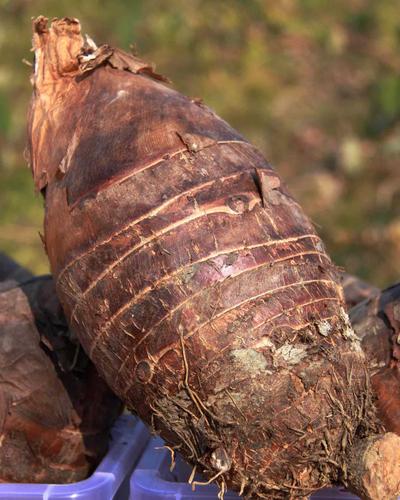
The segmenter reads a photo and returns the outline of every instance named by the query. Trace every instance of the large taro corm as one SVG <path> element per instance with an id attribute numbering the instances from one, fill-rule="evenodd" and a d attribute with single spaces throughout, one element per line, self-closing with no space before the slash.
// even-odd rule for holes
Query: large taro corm
<path id="1" fill-rule="evenodd" d="M 44 193 L 46 205 L 45 243 L 59 295 L 71 325 L 85 349 L 113 390 L 176 450 L 224 490 L 228 485 L 250 498 L 298 498 L 338 480 L 368 499 L 392 498 L 400 488 L 399 438 L 393 434 L 379 435 L 364 356 L 343 308 L 343 298 L 336 271 L 311 223 L 258 150 L 198 100 L 192 100 L 169 88 L 146 62 L 108 45 L 97 46 L 90 38 L 83 39 L 78 20 L 65 18 L 48 23 L 42 16 L 34 21 L 34 49 L 33 96 L 29 120 L 30 158 L 36 187 Z"/>

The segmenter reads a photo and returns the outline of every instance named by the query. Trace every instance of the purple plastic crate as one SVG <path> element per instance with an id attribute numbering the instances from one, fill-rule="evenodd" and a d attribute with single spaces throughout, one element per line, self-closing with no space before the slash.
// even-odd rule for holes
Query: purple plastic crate
<path id="1" fill-rule="evenodd" d="M 129 496 L 129 478 L 135 465 L 140 457 L 150 438 L 149 432 L 144 424 L 138 419 L 129 415 L 122 415 L 117 421 L 112 431 L 112 436 L 109 450 L 95 471 L 88 479 L 75 483 L 62 485 L 56 484 L 0 484 L 0 500 L 7 500 L 36 500 L 40 499 L 47 500 L 65 500 L 69 499 L 84 500 L 127 500 Z"/>
<path id="2" fill-rule="evenodd" d="M 215 485 L 201 486 L 197 486 L 194 493 L 191 487 L 187 482 L 191 469 L 178 455 L 176 458 L 176 465 L 173 471 L 170 471 L 171 457 L 170 453 L 167 449 L 162 448 L 164 443 L 160 438 L 152 438 L 148 444 L 131 477 L 130 486 L 130 500 L 155 500 L 159 499 L 172 500 L 208 500 L 217 498 L 218 489 Z M 332 488 L 323 490 L 311 496 L 312 500 L 356 500 L 359 498 L 339 488 Z M 231 491 L 224 495 L 225 500 L 237 500 L 241 497 Z"/>

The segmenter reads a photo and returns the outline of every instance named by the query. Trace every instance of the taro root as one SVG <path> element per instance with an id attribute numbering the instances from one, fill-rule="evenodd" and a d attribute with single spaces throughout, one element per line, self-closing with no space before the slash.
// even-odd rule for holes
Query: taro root
<path id="1" fill-rule="evenodd" d="M 27 482 L 66 483 L 85 479 L 107 450 L 109 439 L 109 430 L 121 410 L 121 404 L 102 380 L 94 367 L 75 342 L 71 342 L 51 277 L 43 276 L 18 284 L 13 278 L 0 283 L 0 433 L 0 482 Z M 12 269 L 0 255 L 0 272 L 3 277 L 11 278 L 29 273 L 16 266 Z"/>
<path id="2" fill-rule="evenodd" d="M 249 498 L 299 498 L 339 480 L 367 499 L 393 498 L 400 488 L 400 439 L 394 434 L 379 435 L 364 356 L 346 315 L 338 274 L 312 224 L 258 150 L 198 100 L 192 100 L 169 88 L 146 62 L 108 45 L 97 46 L 90 38 L 83 39 L 78 20 L 65 18 L 50 24 L 42 16 L 33 22 L 35 61 L 32 81 L 34 89 L 29 119 L 30 160 L 36 187 L 45 197 L 45 243 L 58 293 L 71 326 L 99 371 L 117 395 L 185 458 L 221 486 L 221 495 L 228 485 Z"/>
<path id="3" fill-rule="evenodd" d="M 380 289 L 362 280 L 355 276 L 345 273 L 341 274 L 341 283 L 343 288 L 345 301 L 346 302 L 347 310 L 355 306 L 364 300 L 375 296 L 380 293 Z"/>
<path id="4" fill-rule="evenodd" d="M 372 385 L 377 397 L 377 403 L 379 414 L 387 429 L 400 435 L 400 284 L 397 284 L 362 302 L 350 310 L 350 318 L 355 331 L 362 340 L 362 346 L 367 358 L 370 372 Z"/>

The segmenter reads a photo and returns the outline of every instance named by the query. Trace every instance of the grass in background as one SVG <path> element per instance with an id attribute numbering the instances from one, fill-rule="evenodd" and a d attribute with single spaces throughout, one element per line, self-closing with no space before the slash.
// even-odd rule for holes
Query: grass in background
<path id="1" fill-rule="evenodd" d="M 46 0 L 0 0 L 0 206 L 0 247 L 36 272 L 47 270 L 47 263 L 38 234 L 42 225 L 42 202 L 34 195 L 30 174 L 23 159 L 26 114 L 30 93 L 29 68 L 20 61 L 30 58 L 30 17 L 43 14 L 49 17 L 70 15 L 80 18 L 84 32 L 90 33 L 97 43 L 108 42 L 128 49 L 133 42 L 142 57 L 156 62 L 159 71 L 169 76 L 177 89 L 193 97 L 200 97 L 259 147 L 277 168 L 307 212 L 318 226 L 330 252 L 339 265 L 380 286 L 399 280 L 400 274 L 400 54 L 400 11 L 397 0 L 338 0 L 334 2 L 315 0 L 268 2 L 264 0 L 134 0 L 61 0 L 57 2 Z"/>

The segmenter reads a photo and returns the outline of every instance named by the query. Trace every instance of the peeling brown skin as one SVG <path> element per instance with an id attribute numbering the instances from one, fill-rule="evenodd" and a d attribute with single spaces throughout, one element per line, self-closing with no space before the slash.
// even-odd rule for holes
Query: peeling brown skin
<path id="1" fill-rule="evenodd" d="M 356 334 L 362 339 L 362 346 L 367 358 L 369 367 L 372 377 L 371 381 L 377 396 L 377 404 L 380 416 L 387 430 L 400 435 L 400 284 L 396 284 L 378 294 L 360 303 L 349 312 L 351 321 Z"/>
<path id="2" fill-rule="evenodd" d="M 18 269 L 20 277 L 24 271 L 15 264 L 14 269 L 1 265 L 6 262 L 0 255 L 0 272 L 3 278 L 11 278 L 0 283 L 0 482 L 66 483 L 84 480 L 105 454 L 109 440 L 109 430 L 121 410 L 121 404 L 102 380 L 94 367 L 77 345 L 69 340 L 67 327 L 50 277 L 46 276 L 31 279 L 18 284 L 14 278 Z"/>
<path id="3" fill-rule="evenodd" d="M 364 357 L 346 317 L 338 274 L 314 228 L 262 155 L 207 107 L 189 99 L 159 82 L 159 76 L 139 69 L 144 63 L 124 53 L 123 63 L 108 59 L 109 48 L 86 47 L 74 20 L 55 20 L 49 29 L 41 17 L 34 22 L 35 72 L 33 76 L 34 91 L 29 122 L 31 165 L 37 188 L 46 194 L 45 242 L 59 295 L 71 325 L 85 349 L 113 390 L 169 443 L 220 485 L 240 490 L 247 498 L 298 498 L 339 479 L 346 481 L 347 450 L 366 433 L 376 429 Z"/>

